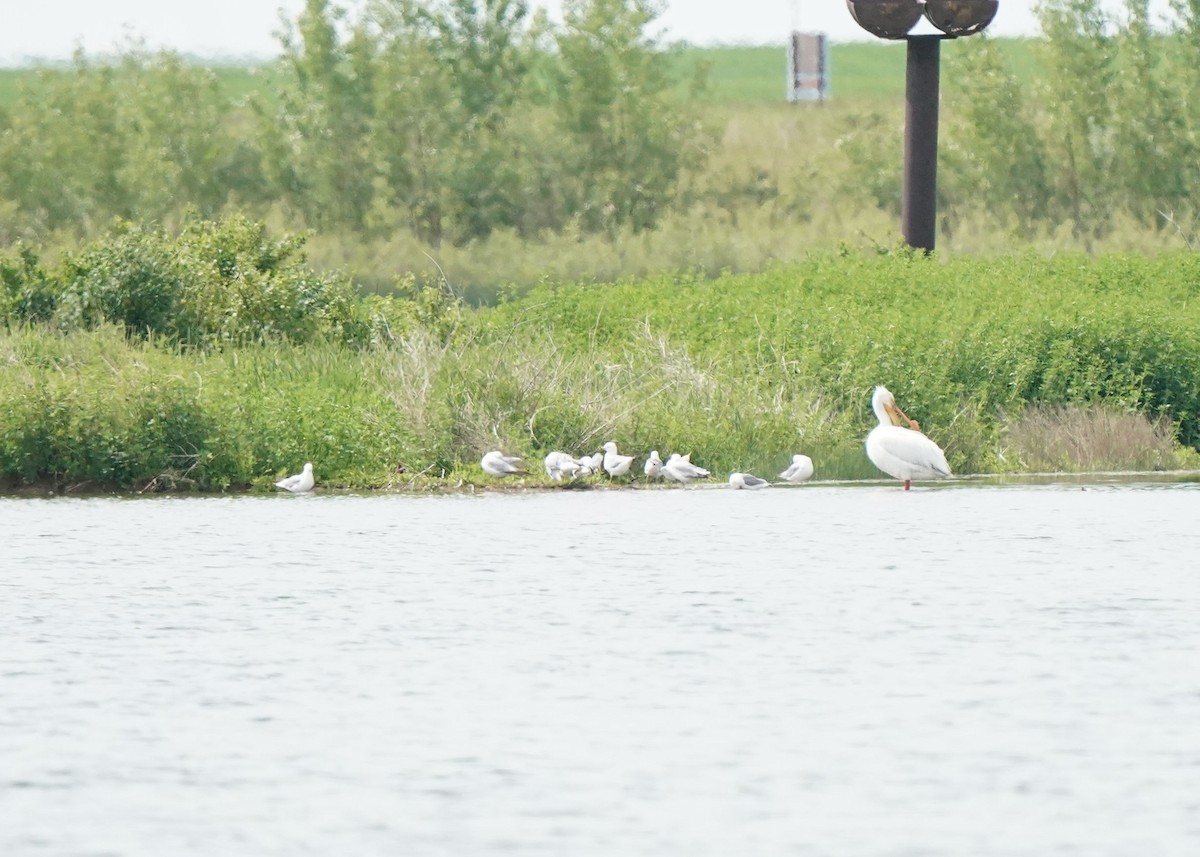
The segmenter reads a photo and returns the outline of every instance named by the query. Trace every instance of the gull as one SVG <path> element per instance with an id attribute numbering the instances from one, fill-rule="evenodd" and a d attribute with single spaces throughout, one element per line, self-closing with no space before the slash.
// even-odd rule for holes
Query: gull
<path id="1" fill-rule="evenodd" d="M 729 483 L 732 488 L 737 489 L 758 490 L 768 487 L 769 483 L 765 480 L 755 476 L 738 472 L 730 473 Z"/>
<path id="2" fill-rule="evenodd" d="M 647 478 L 661 478 L 662 472 L 663 462 L 657 450 L 652 450 L 644 465 L 644 472 Z"/>
<path id="3" fill-rule="evenodd" d="M 546 455 L 544 462 L 545 468 L 549 477 L 556 481 L 560 481 L 564 477 L 573 478 L 578 475 L 581 468 L 580 463 L 572 456 L 565 452 L 553 451 Z"/>
<path id="4" fill-rule="evenodd" d="M 878 468 L 891 476 L 904 481 L 904 490 L 909 490 L 912 481 L 938 479 L 952 475 L 942 449 L 919 430 L 919 425 L 900 410 L 891 392 L 881 385 L 876 387 L 872 397 L 872 407 L 880 423 L 868 435 L 865 446 L 868 457 Z M 901 419 L 908 423 L 908 427 L 901 426 Z"/>
<path id="5" fill-rule="evenodd" d="M 598 452 L 592 455 L 582 456 L 575 460 L 579 467 L 578 475 L 582 477 L 590 476 L 600 471 L 603 459 L 603 453 Z"/>
<path id="6" fill-rule="evenodd" d="M 666 478 L 686 484 L 696 478 L 704 478 L 710 475 L 709 471 L 690 462 L 690 452 L 687 456 L 683 456 L 674 452 L 662 467 L 662 475 Z"/>
<path id="7" fill-rule="evenodd" d="M 603 469 L 612 477 L 621 476 L 627 474 L 635 457 L 618 454 L 616 443 L 608 440 L 603 446 L 604 451 L 603 458 Z"/>
<path id="8" fill-rule="evenodd" d="M 274 483 L 276 487 L 293 493 L 306 493 L 311 492 L 314 486 L 313 465 L 305 462 L 301 473 L 284 478 Z"/>
<path id="9" fill-rule="evenodd" d="M 500 450 L 493 450 L 483 456 L 480 463 L 484 472 L 492 476 L 500 478 L 511 475 L 524 475 L 528 472 L 524 466 L 524 462 L 518 457 L 504 455 Z"/>
<path id="10" fill-rule="evenodd" d="M 788 482 L 799 483 L 807 480 L 813 475 L 814 469 L 813 462 L 809 456 L 801 454 L 795 454 L 792 458 L 792 463 L 786 470 L 779 474 L 780 478 Z"/>

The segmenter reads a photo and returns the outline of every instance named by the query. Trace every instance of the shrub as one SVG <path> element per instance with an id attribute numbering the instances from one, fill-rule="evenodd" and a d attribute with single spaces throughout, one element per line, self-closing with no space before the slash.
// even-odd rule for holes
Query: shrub
<path id="1" fill-rule="evenodd" d="M 326 337 L 359 346 L 402 334 L 422 316 L 408 301 L 380 298 L 363 303 L 349 277 L 338 272 L 316 273 L 306 265 L 303 237 L 268 238 L 265 226 L 237 214 L 217 222 L 191 217 L 178 234 L 120 221 L 113 233 L 65 256 L 58 272 L 47 275 L 30 249 L 21 248 L 16 259 L 0 260 L 0 316 L 9 324 L 53 319 L 62 331 L 117 323 L 130 337 L 161 338 L 174 345 L 207 347 L 282 339 L 303 343 Z"/>
<path id="2" fill-rule="evenodd" d="M 15 259 L 0 259 L 0 320 L 9 325 L 49 321 L 56 311 L 58 299 L 58 287 L 54 280 L 45 272 L 35 251 L 26 245 L 20 244 Z"/>

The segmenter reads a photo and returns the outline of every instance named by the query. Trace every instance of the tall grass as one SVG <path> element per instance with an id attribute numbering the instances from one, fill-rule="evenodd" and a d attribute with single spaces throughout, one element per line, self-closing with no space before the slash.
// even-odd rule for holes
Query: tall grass
<path id="1" fill-rule="evenodd" d="M 1125 412 L 1098 406 L 1083 407 L 1048 406 L 1028 408 L 1004 427 L 1008 452 L 1023 469 L 1047 472 L 1095 472 L 1129 470 L 1139 471 L 1172 470 L 1197 463 L 1197 455 L 1178 449 L 1172 424 L 1165 417 L 1153 421 L 1140 413 Z"/>
<path id="2" fill-rule="evenodd" d="M 63 333 L 25 328 L 0 336 L 0 477 L 11 482 L 50 481 L 61 486 L 224 489 L 259 484 L 310 458 L 321 462 L 324 477 L 368 483 L 401 458 L 410 434 L 379 384 L 383 360 L 327 342 L 301 347 L 277 343 L 213 354 L 175 350 L 167 344 L 129 340 L 119 328 L 108 325 L 94 330 Z"/>

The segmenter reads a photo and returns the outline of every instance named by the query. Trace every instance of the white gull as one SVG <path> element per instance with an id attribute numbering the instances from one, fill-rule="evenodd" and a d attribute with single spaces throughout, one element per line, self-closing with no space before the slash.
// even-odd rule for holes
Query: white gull
<path id="1" fill-rule="evenodd" d="M 605 471 L 612 477 L 626 475 L 629 471 L 634 457 L 619 454 L 615 442 L 609 441 L 604 444 L 603 465 Z"/>
<path id="2" fill-rule="evenodd" d="M 301 473 L 284 478 L 274 483 L 276 487 L 293 493 L 306 493 L 312 491 L 315 482 L 313 474 L 313 464 L 305 463 Z"/>
<path id="3" fill-rule="evenodd" d="M 507 456 L 499 450 L 494 450 L 485 454 L 482 458 L 480 464 L 485 473 L 498 478 L 513 475 L 523 475 L 529 472 L 525 469 L 523 460 L 514 456 Z"/>
<path id="4" fill-rule="evenodd" d="M 729 483 L 732 488 L 737 489 L 758 490 L 768 487 L 769 483 L 764 479 L 748 474 L 737 472 L 730 473 Z"/>
<path id="5" fill-rule="evenodd" d="M 779 477 L 785 481 L 795 483 L 806 481 L 813 475 L 814 469 L 813 462 L 809 456 L 801 454 L 795 454 L 792 458 L 792 463 L 786 470 L 779 474 Z"/>
<path id="6" fill-rule="evenodd" d="M 711 473 L 706 469 L 690 463 L 690 453 L 685 457 L 677 453 L 673 453 L 662 467 L 662 475 L 669 479 L 686 484 L 695 479 L 708 477 Z"/>

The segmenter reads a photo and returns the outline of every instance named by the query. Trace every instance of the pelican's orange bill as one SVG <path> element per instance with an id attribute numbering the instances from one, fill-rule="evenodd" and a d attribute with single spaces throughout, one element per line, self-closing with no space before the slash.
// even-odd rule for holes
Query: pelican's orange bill
<path id="1" fill-rule="evenodd" d="M 901 417 L 908 423 L 911 429 L 919 431 L 919 424 L 907 416 L 899 407 L 899 406 L 893 403 L 890 407 Z"/>

